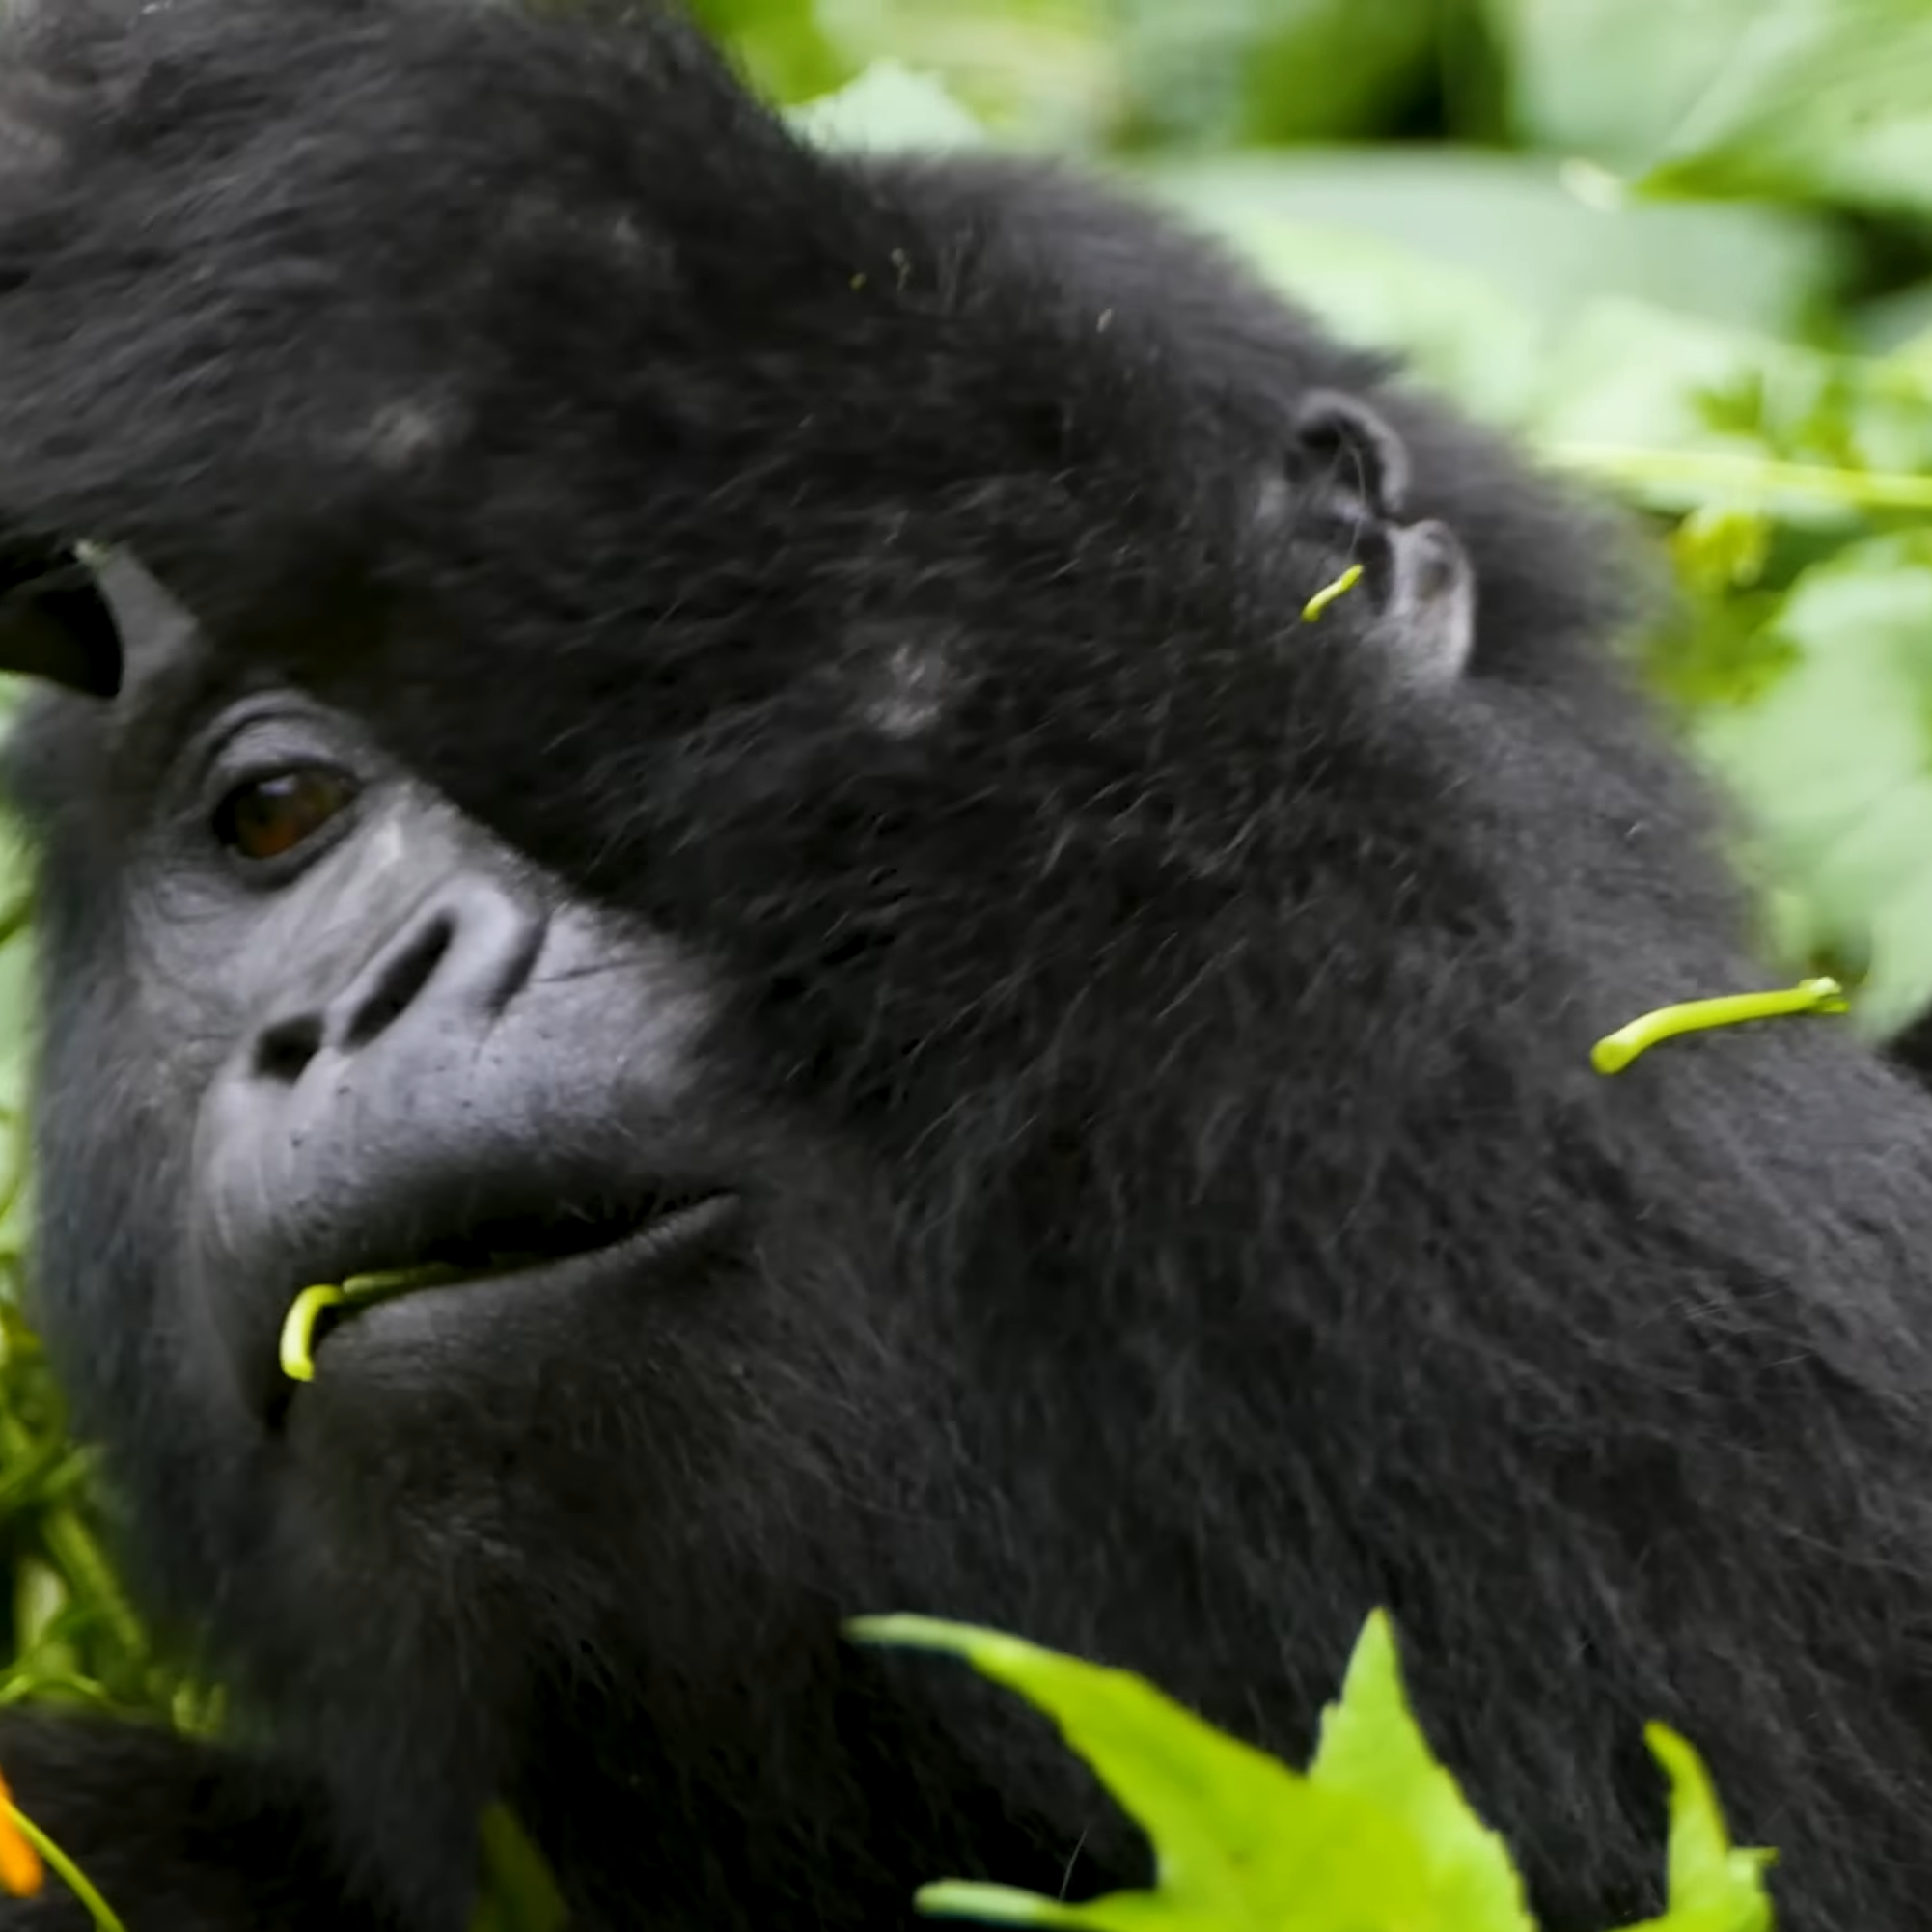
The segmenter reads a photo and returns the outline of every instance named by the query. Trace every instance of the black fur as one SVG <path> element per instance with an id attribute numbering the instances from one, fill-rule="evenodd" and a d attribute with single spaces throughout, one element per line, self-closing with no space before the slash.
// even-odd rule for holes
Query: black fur
<path id="1" fill-rule="evenodd" d="M 998 163 L 837 162 L 799 146 L 670 26 L 593 29 L 430 0 L 167 0 L 120 19 L 63 7 L 14 28 L 0 72 L 0 515 L 23 543 L 95 537 L 129 546 L 200 618 L 207 676 L 292 679 L 365 723 L 406 767 L 557 876 L 691 948 L 719 983 L 718 1050 L 862 1166 L 885 1202 L 871 1250 L 796 1280 L 772 1256 L 745 1336 L 698 1306 L 649 1307 L 624 1360 L 555 1361 L 547 1426 L 510 1439 L 488 1411 L 387 1463 L 383 1430 L 295 1509 L 273 1443 L 196 1410 L 172 1369 L 205 1286 L 179 1259 L 198 1092 L 131 967 L 147 788 L 121 729 L 48 705 L 15 760 L 45 848 L 41 1307 L 77 1399 L 132 1501 L 142 1587 L 251 1693 L 300 1800 L 127 1741 L 0 1728 L 0 1765 L 141 1925 L 458 1924 L 475 1802 L 503 1789 L 553 1858 L 588 1927 L 897 1924 L 917 1882 L 958 1873 L 1085 1893 L 1138 1876 L 1137 1846 L 1041 1729 L 946 1668 L 842 1648 L 838 1616 L 900 1607 L 986 1621 L 1149 1672 L 1209 1716 L 1297 1760 L 1366 1612 L 1393 1609 L 1431 1735 L 1525 1856 L 1551 1932 L 1590 1932 L 1655 1898 L 1664 1813 L 1640 1728 L 1661 1717 L 1706 1751 L 1745 1839 L 1777 1843 L 1790 1932 L 1918 1932 L 1932 1879 L 1932 1392 L 1922 1258 L 1932 1251 L 1932 1122 L 1921 1097 L 1826 1019 L 1690 1039 L 1603 1081 L 1589 1042 L 1648 1006 L 1759 982 L 1697 799 L 1605 658 L 1617 621 L 1615 541 L 1505 454 L 1281 309 L 1215 256 L 1079 184 Z M 1370 591 L 1299 620 L 1389 492 L 1296 465 L 1308 392 L 1366 398 L 1408 458 L 1404 512 L 1455 533 L 1477 585 L 1474 658 L 1457 677 L 1403 680 Z M 263 1843 L 343 1888 L 300 1914 Z M 467 1533 L 512 1470 L 514 1540 Z M 642 1394 L 672 1364 L 688 1446 Z"/>

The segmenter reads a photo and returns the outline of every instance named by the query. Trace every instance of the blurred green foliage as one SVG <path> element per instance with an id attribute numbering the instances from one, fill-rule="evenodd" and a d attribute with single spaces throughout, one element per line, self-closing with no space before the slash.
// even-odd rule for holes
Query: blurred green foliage
<path id="1" fill-rule="evenodd" d="M 766 89 L 792 105 L 849 89 L 807 112 L 826 139 L 893 142 L 980 138 L 1079 157 L 1122 176 L 1228 236 L 1286 290 L 1349 334 L 1403 351 L 1417 373 L 1563 466 L 1625 496 L 1655 532 L 1657 565 L 1680 592 L 1672 614 L 1631 647 L 1686 740 L 1730 788 L 1739 858 L 1763 885 L 1770 928 L 1794 970 L 1821 954 L 1870 958 L 1861 1021 L 1881 1031 L 1932 998 L 1932 12 L 1922 0 L 695 0 Z M 17 1305 L 25 1222 L 20 1128 L 25 949 L 17 911 L 0 925 L 0 1704 L 25 1696 L 159 1710 L 198 1726 L 217 1708 L 157 1662 L 100 1553 L 110 1526 Z"/>

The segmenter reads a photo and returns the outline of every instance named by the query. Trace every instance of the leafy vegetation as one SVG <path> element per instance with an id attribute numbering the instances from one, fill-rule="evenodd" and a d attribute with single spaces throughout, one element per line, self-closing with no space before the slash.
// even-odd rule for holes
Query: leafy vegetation
<path id="1" fill-rule="evenodd" d="M 1083 1932 L 1535 1932 L 1520 1880 L 1504 1843 L 1481 1822 L 1429 1749 L 1407 1704 L 1390 1623 L 1377 1614 L 1363 1631 L 1339 1700 L 1325 1712 L 1316 1755 L 1304 1775 L 1217 1731 L 1134 1675 L 1059 1655 L 999 1633 L 905 1615 L 863 1620 L 853 1630 L 863 1640 L 952 1653 L 1046 1712 L 1150 1840 L 1156 1864 L 1154 1888 L 1073 1904 L 989 1885 L 943 1881 L 924 1887 L 916 1902 L 930 1916 Z M 1770 1932 L 1770 1910 L 1762 1877 L 1769 1854 L 1732 1848 L 1702 1765 L 1689 1744 L 1658 1725 L 1648 1741 L 1670 1788 L 1667 1914 L 1626 1932 Z"/>
<path id="2" fill-rule="evenodd" d="M 1364 1628 L 1338 1700 L 1324 1712 L 1317 1752 L 1304 1774 L 1215 1729 L 1136 1675 L 1056 1653 L 999 1632 L 907 1615 L 858 1619 L 848 1629 L 855 1641 L 952 1654 L 1045 1712 L 1149 1840 L 1155 1864 L 1153 1888 L 1072 1903 L 986 1883 L 936 1880 L 917 1892 L 916 1907 L 932 1918 L 1075 1932 L 1536 1932 L 1519 1873 L 1504 1841 L 1484 1825 L 1430 1749 L 1408 1704 L 1390 1621 L 1378 1612 Z M 1670 1788 L 1666 1913 L 1622 1932 L 1772 1932 L 1764 1875 L 1772 1854 L 1731 1846 L 1717 1799 L 1696 1751 L 1672 1732 L 1653 1725 L 1647 1741 Z M 539 1856 L 500 1808 L 484 1820 L 484 1892 L 470 1932 L 563 1932 L 563 1908 Z"/>
<path id="3" fill-rule="evenodd" d="M 1122 174 L 1227 236 L 1294 295 L 1347 333 L 1401 350 L 1420 375 L 1641 511 L 1675 602 L 1633 649 L 1672 720 L 1735 798 L 1738 857 L 1762 886 L 1768 932 L 1793 971 L 1856 959 L 1868 969 L 1855 1013 L 1876 1033 L 1932 1001 L 1932 17 L 1914 0 L 698 0 L 755 73 L 830 141 L 990 140 L 1077 155 Z M 1002 1639 L 897 1625 L 869 1633 L 953 1647 L 1053 1710 L 1162 1844 L 1162 1882 L 1106 1922 L 1227 1923 L 1513 1927 L 1524 1921 L 1504 1862 L 1405 1723 L 1387 1632 L 1372 1626 L 1307 1778 L 1243 1753 L 1135 1688 Z M 152 1712 L 193 1728 L 216 1721 L 220 1704 L 155 1658 L 102 1553 L 109 1526 L 17 1302 L 28 1207 L 20 1117 L 27 923 L 18 908 L 0 926 L 0 1705 L 26 1697 Z M 1755 1866 L 1730 1849 L 1688 1749 L 1659 1732 L 1652 1743 L 1674 1786 L 1670 1932 L 1751 1932 Z M 925 1903 L 1044 1921 L 1032 1905 L 940 1887 Z M 1185 1764 L 1217 1798 L 1209 1816 L 1180 1788 Z M 1269 1832 L 1244 1840 L 1264 1803 Z"/>

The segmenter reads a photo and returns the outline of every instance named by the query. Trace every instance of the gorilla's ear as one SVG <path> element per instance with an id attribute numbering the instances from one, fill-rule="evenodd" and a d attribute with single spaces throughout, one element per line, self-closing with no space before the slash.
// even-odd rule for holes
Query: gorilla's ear
<path id="1" fill-rule="evenodd" d="M 1321 471 L 1339 511 L 1352 505 L 1356 512 L 1376 520 L 1400 520 L 1404 513 L 1411 482 L 1411 464 L 1407 447 L 1397 431 L 1366 400 L 1339 391 L 1322 389 L 1306 394 L 1298 407 L 1290 430 L 1294 455 L 1301 465 Z"/>
<path id="2" fill-rule="evenodd" d="M 19 540 L 0 543 L 0 671 L 33 676 L 92 697 L 110 698 L 120 693 L 124 668 L 121 630 L 91 571 L 71 548 Z"/>

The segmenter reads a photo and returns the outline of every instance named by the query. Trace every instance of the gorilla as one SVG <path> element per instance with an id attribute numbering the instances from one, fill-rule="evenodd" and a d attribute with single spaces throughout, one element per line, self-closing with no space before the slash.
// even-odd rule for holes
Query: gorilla
<path id="1" fill-rule="evenodd" d="M 1017 160 L 831 155 L 798 139 L 678 20 L 424 0 L 69 0 L 14 12 L 0 50 L 0 484 L 6 662 L 40 678 L 6 761 L 39 861 L 36 1314 L 124 1515 L 128 1573 L 155 1630 L 232 1690 L 221 1739 L 9 1712 L 0 1768 L 136 1932 L 454 1932 L 471 1907 L 480 1813 L 507 1804 L 552 1865 L 578 1927 L 836 1932 L 908 1924 L 920 1882 L 979 1876 L 1081 1898 L 1143 1879 L 1147 1848 L 1044 1725 L 955 1666 L 848 1644 L 845 1618 L 898 1610 L 974 1620 L 1149 1674 L 1216 1723 L 1299 1762 L 1366 1614 L 1394 1614 L 1430 1736 L 1522 1858 L 1548 1932 L 1594 1932 L 1657 1901 L 1665 1809 L 1641 1727 L 1663 1719 L 1705 1752 L 1742 1840 L 1774 1844 L 1787 1932 L 1919 1932 L 1932 1864 L 1932 1108 L 1836 1019 L 1802 1016 L 1675 1041 L 1604 1079 L 1592 1041 L 1655 1006 L 1764 984 L 1710 807 L 1624 687 L 1614 646 L 1636 607 L 1624 535 L 1374 359 L 1335 345 L 1216 253 L 1099 187 Z M 79 1925 L 58 1886 L 0 1925 Z"/>

